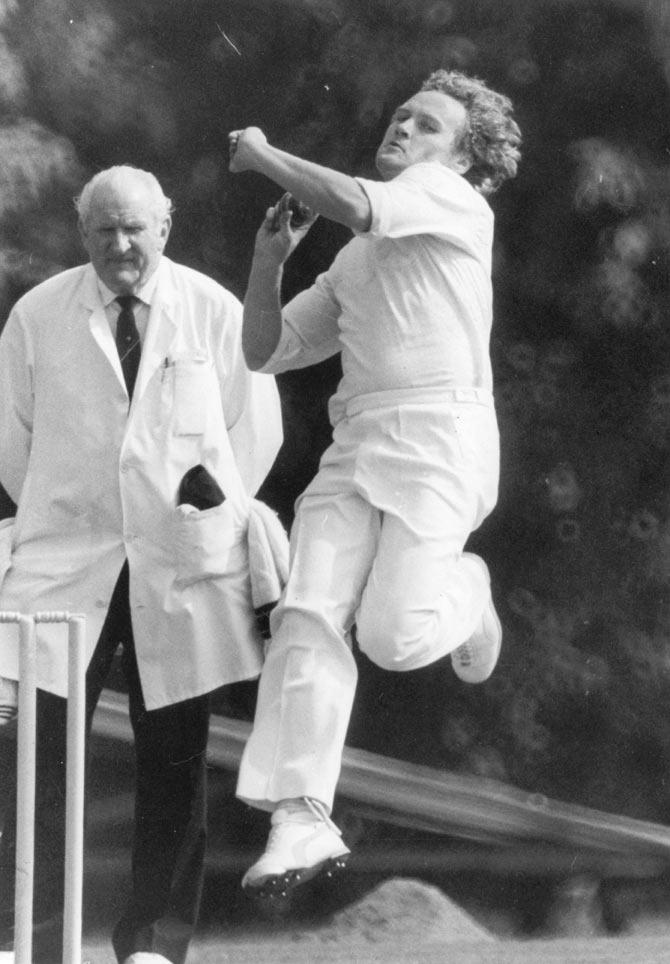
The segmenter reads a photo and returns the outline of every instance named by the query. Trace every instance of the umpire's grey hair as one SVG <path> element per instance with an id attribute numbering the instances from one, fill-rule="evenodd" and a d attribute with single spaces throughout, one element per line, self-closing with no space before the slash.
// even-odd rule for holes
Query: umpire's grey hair
<path id="1" fill-rule="evenodd" d="M 158 180 L 152 173 L 127 165 L 117 165 L 101 171 L 96 174 L 87 182 L 79 196 L 73 200 L 81 222 L 85 223 L 88 216 L 93 195 L 100 187 L 128 186 L 128 182 L 133 180 L 145 188 L 155 206 L 157 216 L 160 220 L 168 216 L 173 210 L 172 202 L 164 193 Z"/>

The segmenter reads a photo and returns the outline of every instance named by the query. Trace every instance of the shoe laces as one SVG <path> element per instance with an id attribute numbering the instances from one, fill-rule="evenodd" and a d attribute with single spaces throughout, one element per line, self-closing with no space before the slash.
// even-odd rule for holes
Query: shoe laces
<path id="1" fill-rule="evenodd" d="M 273 824 L 270 837 L 274 836 L 273 831 L 279 829 L 283 823 L 311 823 L 315 821 L 325 825 L 339 835 L 342 833 L 329 816 L 328 808 L 320 801 L 306 796 L 282 802 L 273 815 Z"/>
<path id="2" fill-rule="evenodd" d="M 325 823 L 329 828 L 339 835 L 342 835 L 339 829 L 330 817 L 327 806 L 320 801 L 305 796 L 304 800 L 307 806 L 318 820 Z"/>

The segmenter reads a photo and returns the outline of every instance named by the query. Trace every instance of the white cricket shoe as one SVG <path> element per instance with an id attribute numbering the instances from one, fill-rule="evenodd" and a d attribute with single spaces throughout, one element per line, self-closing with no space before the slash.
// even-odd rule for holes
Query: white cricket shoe
<path id="1" fill-rule="evenodd" d="M 244 875 L 242 885 L 243 889 L 263 897 L 286 896 L 287 892 L 299 884 L 304 883 L 323 873 L 329 876 L 335 871 L 343 868 L 350 852 L 341 839 L 341 832 L 330 818 L 326 807 L 318 801 L 306 797 L 283 802 L 274 812 L 271 819 L 272 826 L 264 854 Z"/>
<path id="2" fill-rule="evenodd" d="M 475 684 L 483 682 L 490 677 L 498 661 L 502 643 L 502 627 L 494 605 L 490 589 L 490 576 L 486 564 L 478 556 L 467 554 L 467 558 L 470 562 L 475 563 L 483 569 L 489 586 L 488 596 L 479 625 L 469 639 L 451 653 L 452 666 L 457 676 L 466 683 Z"/>

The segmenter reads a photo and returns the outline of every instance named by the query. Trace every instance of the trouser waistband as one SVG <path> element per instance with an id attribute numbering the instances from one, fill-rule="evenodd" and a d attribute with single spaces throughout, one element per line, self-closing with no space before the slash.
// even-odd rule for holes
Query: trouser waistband
<path id="1" fill-rule="evenodd" d="M 437 389 L 399 389 L 391 391 L 370 393 L 353 397 L 345 402 L 343 407 L 345 416 L 350 416 L 367 410 L 389 408 L 404 404 L 431 404 L 472 403 L 486 405 L 493 405 L 493 396 L 490 390 L 482 388 L 470 387 L 454 387 Z"/>

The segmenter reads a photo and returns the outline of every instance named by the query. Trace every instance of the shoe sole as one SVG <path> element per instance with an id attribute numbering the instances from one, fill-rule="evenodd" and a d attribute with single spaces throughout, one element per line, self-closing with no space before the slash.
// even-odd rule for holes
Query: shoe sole
<path id="1" fill-rule="evenodd" d="M 474 679 L 472 678 L 468 679 L 467 674 L 470 667 L 463 666 L 458 668 L 454 665 L 454 671 L 459 679 L 469 685 L 477 685 L 484 682 L 490 678 L 494 671 L 498 663 L 502 647 L 502 626 L 493 606 L 490 606 L 490 611 L 486 614 L 485 618 L 491 620 L 494 624 L 494 629 L 496 640 L 495 657 L 490 668 L 484 676 L 480 674 Z M 466 675 L 461 675 L 464 671 Z"/>
<path id="2" fill-rule="evenodd" d="M 492 632 L 486 633 L 495 639 L 496 644 L 495 659 L 487 675 L 476 679 L 468 679 L 463 677 L 452 660 L 454 671 L 459 679 L 469 685 L 477 685 L 489 679 L 497 665 L 502 648 L 503 631 L 501 622 L 496 610 L 492 595 L 490 595 L 483 617 L 484 622 L 489 624 L 487 628 L 491 631 L 491 623 L 493 623 Z M 491 584 L 490 575 L 487 565 L 483 560 L 476 556 L 468 554 L 472 562 L 477 564 L 486 577 L 489 587 L 489 594 Z M 461 669 L 467 673 L 468 667 L 464 665 Z"/>
<path id="3" fill-rule="evenodd" d="M 265 902 L 280 902 L 290 898 L 297 888 L 322 878 L 332 878 L 346 868 L 347 862 L 350 854 L 346 853 L 339 856 L 328 859 L 309 868 L 301 868 L 290 870 L 283 874 L 264 878 L 260 884 L 247 884 L 243 886 L 244 892 L 255 899 Z"/>

